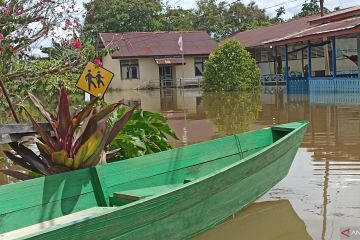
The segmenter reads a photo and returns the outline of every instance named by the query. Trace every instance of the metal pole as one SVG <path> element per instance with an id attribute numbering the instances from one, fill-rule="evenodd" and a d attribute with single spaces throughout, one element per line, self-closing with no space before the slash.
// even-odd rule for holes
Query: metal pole
<path id="1" fill-rule="evenodd" d="M 285 77 L 286 85 L 286 89 L 289 90 L 289 66 L 288 51 L 288 44 L 285 44 Z"/>
<path id="2" fill-rule="evenodd" d="M 332 64 L 333 70 L 333 79 L 336 79 L 337 71 L 336 55 L 336 38 L 334 37 L 332 37 L 332 60 L 333 66 Z"/>
<path id="3" fill-rule="evenodd" d="M 357 39 L 357 58 L 358 72 L 358 76 L 360 79 L 360 34 L 358 34 Z"/>
<path id="4" fill-rule="evenodd" d="M 321 13 L 321 17 L 324 16 L 324 0 L 320 0 L 320 7 Z"/>
<path id="5" fill-rule="evenodd" d="M 312 57 L 311 42 L 309 39 L 308 44 L 308 79 L 309 81 L 312 77 Z"/>
<path id="6" fill-rule="evenodd" d="M 13 107 L 10 99 L 3 83 L 2 79 L 0 79 L 0 86 L 2 89 L 7 102 L 10 108 L 14 118 L 17 123 L 20 123 L 19 119 L 16 113 L 14 108 Z"/>

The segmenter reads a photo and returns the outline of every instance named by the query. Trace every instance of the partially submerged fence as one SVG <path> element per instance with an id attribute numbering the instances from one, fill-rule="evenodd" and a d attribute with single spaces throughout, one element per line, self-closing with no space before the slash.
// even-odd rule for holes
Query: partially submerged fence
<path id="1" fill-rule="evenodd" d="M 37 132 L 33 127 L 31 124 L 25 124 L 27 123 L 23 124 L 14 124 L 0 125 L 0 144 L 5 144 L 18 141 L 25 136 L 31 136 L 36 134 Z M 50 132 L 51 131 L 51 127 L 48 123 L 44 123 L 39 125 L 46 131 Z"/>

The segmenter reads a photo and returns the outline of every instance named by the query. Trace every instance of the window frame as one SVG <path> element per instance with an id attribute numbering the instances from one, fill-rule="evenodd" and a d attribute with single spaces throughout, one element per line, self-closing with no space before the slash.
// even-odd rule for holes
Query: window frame
<path id="1" fill-rule="evenodd" d="M 123 59 L 121 60 L 120 61 L 120 70 L 121 80 L 140 80 L 140 68 L 139 59 Z M 136 78 L 132 77 L 126 78 L 125 79 L 123 73 L 124 75 L 123 67 L 130 67 L 130 68 L 134 67 L 135 66 L 137 70 L 137 74 Z M 131 68 L 129 71 L 130 74 L 131 70 Z"/>
<path id="2" fill-rule="evenodd" d="M 194 69 L 195 77 L 203 77 L 204 71 L 204 62 L 208 60 L 209 58 L 209 56 L 195 56 L 194 59 Z M 198 75 L 197 72 L 198 69 L 196 65 L 200 63 L 201 65 L 202 70 L 201 75 Z M 201 59 L 201 63 L 200 61 L 197 61 L 197 59 Z"/>

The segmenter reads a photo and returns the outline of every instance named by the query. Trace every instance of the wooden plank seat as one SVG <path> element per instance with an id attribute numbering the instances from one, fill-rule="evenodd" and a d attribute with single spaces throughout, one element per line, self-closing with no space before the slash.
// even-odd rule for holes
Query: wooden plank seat
<path id="1" fill-rule="evenodd" d="M 191 180 L 184 179 L 184 183 L 163 185 L 145 188 L 136 189 L 118 192 L 114 192 L 112 197 L 110 197 L 110 202 L 111 206 L 119 206 L 123 205 L 149 197 L 166 192 L 174 188 L 178 187 L 191 181 Z"/>
<path id="2" fill-rule="evenodd" d="M 112 212 L 115 208 L 109 207 L 95 207 L 88 209 L 63 216 L 46 221 L 26 227 L 22 228 L 12 231 L 0 234 L 0 240 L 6 240 L 22 238 L 30 235 L 49 230 L 51 228 L 58 228 L 73 224 L 79 222 L 104 214 L 108 212 Z"/>

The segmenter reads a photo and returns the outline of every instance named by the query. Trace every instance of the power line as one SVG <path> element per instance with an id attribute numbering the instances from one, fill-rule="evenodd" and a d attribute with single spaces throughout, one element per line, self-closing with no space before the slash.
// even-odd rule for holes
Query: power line
<path id="1" fill-rule="evenodd" d="M 265 10 L 280 6 L 284 6 L 283 5 L 298 1 L 299 0 L 290 0 L 292 1 L 283 2 L 269 7 L 263 8 Z"/>

